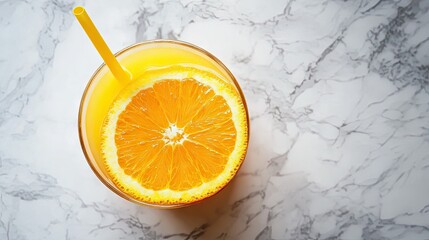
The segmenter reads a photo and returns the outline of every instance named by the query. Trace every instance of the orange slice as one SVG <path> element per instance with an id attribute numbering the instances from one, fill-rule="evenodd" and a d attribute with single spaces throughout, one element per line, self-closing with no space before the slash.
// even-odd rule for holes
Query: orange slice
<path id="1" fill-rule="evenodd" d="M 153 204 L 186 204 L 206 198 L 219 191 L 232 179 L 242 162 L 246 153 L 248 137 L 248 123 L 245 106 L 238 92 L 219 76 L 208 71 L 187 66 L 175 66 L 167 68 L 148 71 L 138 80 L 125 89 L 115 101 L 109 113 L 103 128 L 102 147 L 106 168 L 112 180 L 122 191 L 136 199 Z"/>

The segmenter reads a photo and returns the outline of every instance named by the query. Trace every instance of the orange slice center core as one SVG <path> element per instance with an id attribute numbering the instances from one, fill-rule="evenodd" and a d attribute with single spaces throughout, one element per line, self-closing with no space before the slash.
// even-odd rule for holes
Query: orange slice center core
<path id="1" fill-rule="evenodd" d="M 186 140 L 188 135 L 184 133 L 184 129 L 183 128 L 179 128 L 174 124 L 170 124 L 170 126 L 164 130 L 163 135 L 163 139 L 166 144 L 170 144 L 173 145 L 177 144 L 181 144 Z"/>

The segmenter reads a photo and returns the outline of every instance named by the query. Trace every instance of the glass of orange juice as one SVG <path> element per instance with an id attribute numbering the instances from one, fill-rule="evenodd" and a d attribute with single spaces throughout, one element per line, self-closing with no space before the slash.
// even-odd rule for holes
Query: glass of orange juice
<path id="1" fill-rule="evenodd" d="M 249 135 L 249 122 L 247 108 L 243 94 L 234 76 L 218 59 L 208 52 L 194 45 L 180 41 L 166 40 L 155 40 L 135 44 L 124 49 L 115 54 L 116 59 L 133 77 L 128 80 L 117 80 L 105 64 L 101 65 L 92 76 L 82 96 L 79 113 L 79 134 L 82 148 L 89 165 L 97 176 L 107 187 L 120 196 L 135 203 L 163 208 L 173 208 L 185 206 L 202 200 L 215 194 L 225 187 L 234 176 L 241 165 L 246 154 Z"/>

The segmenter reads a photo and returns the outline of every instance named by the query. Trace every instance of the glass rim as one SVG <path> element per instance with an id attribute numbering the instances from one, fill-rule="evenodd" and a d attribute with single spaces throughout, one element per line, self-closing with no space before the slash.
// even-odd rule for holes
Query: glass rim
<path id="1" fill-rule="evenodd" d="M 202 53 L 214 61 L 226 72 L 228 76 L 233 82 L 239 94 L 244 106 L 246 115 L 247 127 L 248 131 L 244 157 L 232 179 L 214 194 L 202 199 L 191 203 L 183 204 L 164 205 L 158 204 L 153 204 L 135 199 L 120 191 L 117 187 L 106 180 L 99 172 L 92 161 L 94 157 L 91 158 L 88 152 L 91 152 L 91 149 L 85 145 L 84 137 L 87 133 L 83 133 L 83 125 L 82 121 L 83 111 L 83 107 L 87 97 L 89 89 L 95 81 L 96 77 L 106 65 L 104 62 L 97 68 L 91 76 L 83 92 L 79 106 L 78 123 L 79 141 L 86 160 L 91 169 L 97 177 L 105 186 L 116 194 L 124 199 L 139 205 L 147 206 L 159 209 L 168 209 L 179 208 L 193 205 L 216 195 L 229 185 L 230 182 L 234 179 L 241 167 L 246 157 L 250 138 L 250 120 L 246 100 L 241 88 L 233 74 L 219 59 L 205 49 L 188 42 L 176 40 L 162 39 L 154 39 L 135 43 L 124 48 L 114 54 L 115 58 L 126 52 L 137 47 L 157 43 L 170 43 L 188 47 Z"/>

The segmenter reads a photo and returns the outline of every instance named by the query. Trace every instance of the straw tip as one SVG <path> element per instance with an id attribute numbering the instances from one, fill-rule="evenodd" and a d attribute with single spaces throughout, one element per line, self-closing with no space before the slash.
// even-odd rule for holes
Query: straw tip
<path id="1" fill-rule="evenodd" d="M 85 8 L 81 6 L 76 6 L 73 10 L 73 14 L 76 16 L 83 14 L 85 12 Z"/>

